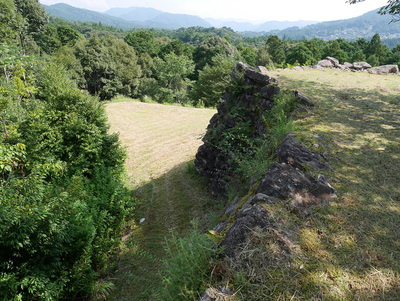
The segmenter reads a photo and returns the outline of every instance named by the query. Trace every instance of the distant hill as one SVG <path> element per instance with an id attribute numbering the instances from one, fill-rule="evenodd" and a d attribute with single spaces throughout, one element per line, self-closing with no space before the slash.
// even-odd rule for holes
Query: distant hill
<path id="1" fill-rule="evenodd" d="M 392 17 L 388 15 L 378 15 L 379 8 L 378 10 L 371 11 L 358 17 L 342 20 L 322 22 L 315 24 L 306 26 L 302 28 L 296 27 L 292 27 L 281 30 L 266 31 L 262 33 L 252 32 L 245 33 L 246 36 L 250 36 L 269 35 L 274 34 L 283 37 L 295 39 L 307 39 L 316 37 L 326 40 L 341 38 L 349 40 L 355 40 L 359 38 L 363 38 L 370 39 L 375 33 L 379 33 L 382 40 L 395 39 L 400 39 L 400 22 L 389 23 L 392 19 Z"/>
<path id="2" fill-rule="evenodd" d="M 129 21 L 137 21 L 142 22 L 153 19 L 154 18 L 164 13 L 165 12 L 155 9 L 151 8 L 137 7 L 131 7 L 129 8 L 113 8 L 105 12 L 105 14 L 120 18 Z"/>
<path id="3" fill-rule="evenodd" d="M 201 18 L 197 16 L 185 14 L 176 14 L 168 13 L 151 8 L 137 7 L 132 7 L 128 8 L 112 8 L 104 13 L 110 15 L 123 19 L 127 21 L 142 22 L 142 26 L 143 25 L 147 27 L 152 27 L 170 29 L 177 29 L 183 27 L 190 27 L 194 26 L 207 27 L 211 27 L 211 24 Z"/>
<path id="4" fill-rule="evenodd" d="M 100 22 L 104 24 L 126 29 L 141 27 L 146 28 L 175 29 L 186 27 L 198 26 L 203 27 L 211 27 L 211 25 L 203 19 L 197 16 L 181 14 L 176 14 L 166 13 L 155 9 L 138 7 L 124 8 L 115 8 L 111 9 L 105 13 L 101 13 L 85 9 L 75 7 L 65 4 L 55 4 L 53 5 L 43 5 L 47 13 L 52 16 L 75 22 Z"/>
<path id="5" fill-rule="evenodd" d="M 104 24 L 127 29 L 132 28 L 139 25 L 127 21 L 123 19 L 97 12 L 85 9 L 78 8 L 65 4 L 61 3 L 48 6 L 49 5 L 43 5 L 47 13 L 52 16 L 64 19 L 69 21 L 76 22 L 100 22 Z"/>
<path id="6" fill-rule="evenodd" d="M 286 28 L 293 27 L 302 27 L 313 24 L 318 23 L 317 21 L 268 21 L 261 24 L 255 24 L 248 22 L 243 22 L 235 20 L 211 19 L 204 19 L 211 24 L 216 27 L 227 27 L 231 28 L 236 31 L 240 32 L 244 32 L 248 31 L 253 32 L 264 32 L 274 30 L 282 30 Z"/>

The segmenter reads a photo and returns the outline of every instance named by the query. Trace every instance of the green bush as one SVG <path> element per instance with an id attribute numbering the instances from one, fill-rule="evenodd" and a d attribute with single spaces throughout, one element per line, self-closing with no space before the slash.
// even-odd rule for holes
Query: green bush
<path id="1" fill-rule="evenodd" d="M 83 300 L 96 290 L 96 279 L 107 269 L 107 260 L 117 244 L 119 231 L 128 209 L 132 205 L 128 190 L 124 187 L 122 179 L 125 154 L 119 145 L 117 136 L 109 135 L 104 109 L 98 100 L 77 89 L 62 70 L 50 63 L 37 72 L 36 98 L 31 94 L 25 96 L 17 103 L 6 103 L 0 114 L 4 129 L 0 137 L 0 239 L 0 300 Z M 9 110 L 17 111 L 16 118 L 9 118 Z M 19 88 L 14 88 L 13 95 L 18 95 Z"/>

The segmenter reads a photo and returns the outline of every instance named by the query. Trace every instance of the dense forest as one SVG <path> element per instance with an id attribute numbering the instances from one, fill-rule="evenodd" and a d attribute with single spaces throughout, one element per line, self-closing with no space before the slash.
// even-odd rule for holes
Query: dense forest
<path id="1" fill-rule="evenodd" d="M 107 289 L 107 283 L 98 281 L 107 269 L 108 260 L 119 240 L 119 233 L 125 217 L 136 205 L 123 183 L 125 155 L 119 144 L 117 135 L 109 135 L 102 101 L 121 95 L 148 101 L 210 107 L 215 107 L 229 82 L 234 64 L 239 61 L 254 65 L 262 65 L 272 69 L 298 65 L 312 65 L 327 56 L 333 56 L 342 62 L 366 61 L 373 65 L 400 64 L 400 44 L 391 49 L 382 44 L 378 33 L 369 41 L 362 39 L 350 42 L 343 39 L 324 41 L 319 39 L 299 40 L 282 39 L 277 36 L 246 38 L 227 28 L 184 28 L 176 30 L 133 30 L 128 32 L 100 24 L 71 23 L 58 19 L 49 19 L 37 0 L 1 0 L 0 13 L 0 62 L 2 73 L 0 80 L 0 228 L 0 300 L 82 300 Z"/>

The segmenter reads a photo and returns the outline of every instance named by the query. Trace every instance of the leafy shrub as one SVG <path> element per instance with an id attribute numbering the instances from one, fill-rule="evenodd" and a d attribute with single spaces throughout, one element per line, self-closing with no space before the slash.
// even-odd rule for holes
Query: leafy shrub
<path id="1" fill-rule="evenodd" d="M 0 230 L 2 234 L 0 238 L 0 300 L 80 300 L 89 297 L 90 292 L 96 291 L 96 279 L 107 267 L 107 259 L 118 242 L 118 234 L 130 203 L 129 192 L 122 184 L 123 164 L 125 155 L 118 143 L 118 136 L 107 134 L 108 128 L 104 110 L 98 100 L 78 90 L 63 72 L 56 65 L 49 64 L 36 73 L 39 80 L 37 99 L 30 95 L 18 103 L 5 103 L 5 110 L 0 112 L 5 130 L 0 137 Z M 7 110 L 18 108 L 17 118 L 9 118 L 4 122 Z"/>

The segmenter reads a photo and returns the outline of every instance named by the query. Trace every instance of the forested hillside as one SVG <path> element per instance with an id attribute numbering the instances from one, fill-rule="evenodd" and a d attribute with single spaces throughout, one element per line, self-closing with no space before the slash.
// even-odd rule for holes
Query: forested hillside
<path id="1" fill-rule="evenodd" d="M 281 30 L 273 30 L 269 31 L 265 30 L 263 34 L 267 36 L 272 35 L 277 35 L 282 38 L 284 37 L 292 39 L 308 39 L 316 37 L 326 40 L 331 40 L 341 38 L 349 40 L 356 40 L 360 38 L 370 39 L 375 33 L 379 33 L 385 44 L 393 47 L 400 41 L 400 33 L 399 35 L 400 23 L 392 22 L 392 17 L 389 15 L 379 15 L 379 9 L 376 10 L 371 11 L 360 16 L 348 19 L 323 22 L 306 26 L 301 28 L 292 26 L 292 27 Z M 245 36 L 256 36 L 262 33 L 246 32 Z"/>
<path id="2" fill-rule="evenodd" d="M 104 299 L 113 287 L 113 279 L 105 276 L 114 271 L 109 259 L 118 251 L 126 216 L 134 214 L 137 202 L 125 185 L 125 153 L 121 146 L 117 135 L 110 134 L 103 103 L 122 97 L 148 102 L 198 107 L 218 107 L 227 86 L 236 86 L 231 72 L 238 61 L 272 70 L 301 65 L 313 65 L 327 56 L 335 57 L 341 62 L 365 61 L 374 66 L 389 64 L 400 64 L 400 45 L 390 48 L 382 43 L 380 35 L 376 34 L 370 39 L 360 38 L 356 40 L 335 39 L 328 41 L 314 38 L 297 40 L 286 39 L 273 35 L 247 39 L 228 28 L 221 29 L 194 27 L 175 30 L 138 29 L 126 31 L 97 22 L 93 23 L 78 23 L 48 17 L 37 0 L 0 0 L 0 63 L 2 72 L 0 80 L 0 300 L 84 300 L 92 298 Z"/>

